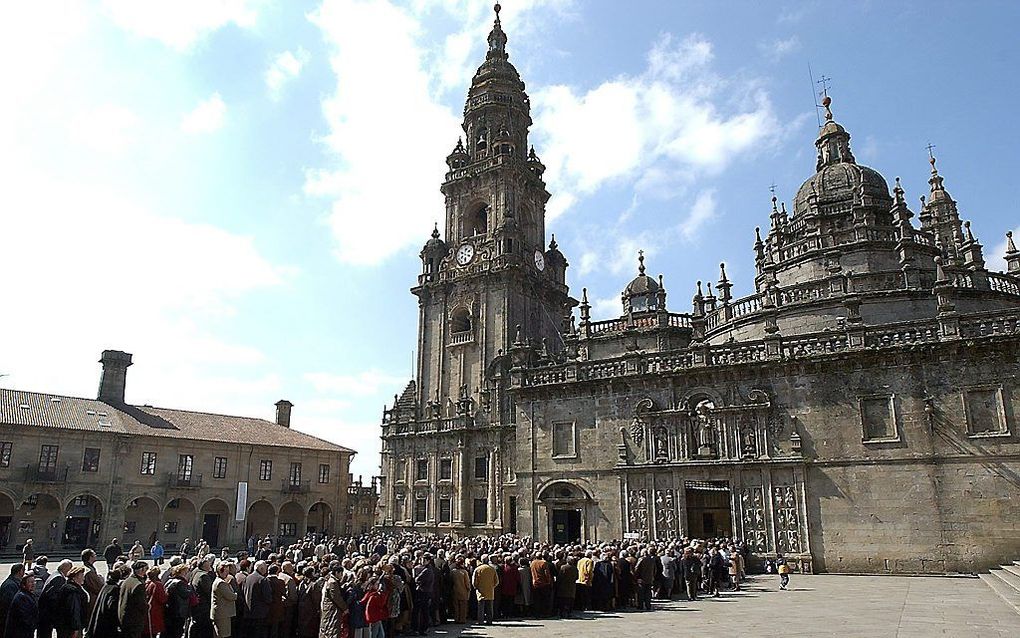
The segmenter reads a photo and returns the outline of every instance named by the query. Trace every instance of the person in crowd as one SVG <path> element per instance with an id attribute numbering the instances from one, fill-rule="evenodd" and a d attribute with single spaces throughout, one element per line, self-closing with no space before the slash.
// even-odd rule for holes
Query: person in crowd
<path id="1" fill-rule="evenodd" d="M 343 615 L 347 608 L 346 601 L 343 595 L 343 588 L 341 582 L 341 576 L 343 572 L 342 563 L 335 562 L 330 565 L 330 572 L 329 577 L 323 589 L 321 601 L 320 638 L 342 638 L 342 623 Z"/>
<path id="2" fill-rule="evenodd" d="M 730 559 L 728 568 L 730 579 L 731 587 L 733 591 L 739 591 L 744 572 L 744 559 L 742 553 L 735 551 L 731 546 Z"/>
<path id="3" fill-rule="evenodd" d="M 38 627 L 39 610 L 37 600 L 34 592 L 36 585 L 36 578 L 31 574 L 26 574 L 21 577 L 18 591 L 14 597 L 8 610 L 4 632 L 5 638 L 34 638 Z"/>
<path id="4" fill-rule="evenodd" d="M 489 625 L 493 624 L 495 591 L 499 583 L 498 571 L 490 564 L 488 555 L 483 555 L 479 564 L 474 570 L 472 584 L 475 589 L 478 603 L 478 623 Z"/>
<path id="5" fill-rule="evenodd" d="M 578 574 L 576 584 L 575 606 L 580 611 L 586 611 L 590 608 L 591 592 L 591 587 L 594 570 L 594 563 L 591 550 L 586 550 L 583 554 L 577 561 L 577 568 Z"/>
<path id="6" fill-rule="evenodd" d="M 557 554 L 558 559 L 555 565 L 557 572 L 555 587 L 558 614 L 560 618 L 570 618 L 574 609 L 577 587 L 578 571 L 576 567 L 576 559 L 568 556 L 562 551 Z"/>
<path id="7" fill-rule="evenodd" d="M 35 580 L 35 586 L 33 589 L 33 594 L 38 600 L 42 592 L 43 587 L 51 575 L 48 569 L 48 556 L 41 555 L 36 557 L 31 573 Z"/>
<path id="8" fill-rule="evenodd" d="M 389 616 L 388 600 L 390 589 L 384 570 L 378 570 L 377 575 L 367 582 L 365 593 L 361 601 L 364 608 L 365 621 L 368 625 L 368 638 L 385 638 L 384 622 Z"/>
<path id="9" fill-rule="evenodd" d="M 607 554 L 603 553 L 595 564 L 593 574 L 591 595 L 593 608 L 603 612 L 611 611 L 615 588 L 615 569 Z"/>
<path id="10" fill-rule="evenodd" d="M 31 568 L 35 560 L 36 556 L 35 557 L 34 542 L 30 537 L 25 543 L 22 550 L 22 561 L 27 570 Z"/>
<path id="11" fill-rule="evenodd" d="M 780 589 L 785 591 L 788 587 L 790 578 L 790 567 L 786 559 L 781 552 L 779 553 L 775 561 L 776 569 L 780 577 Z"/>
<path id="12" fill-rule="evenodd" d="M 267 579 L 270 585 L 271 594 L 271 598 L 269 606 L 269 612 L 267 620 L 270 638 L 280 638 L 284 609 L 284 602 L 287 587 L 285 582 L 280 578 L 280 565 L 275 563 L 268 566 L 268 575 Z"/>
<path id="13" fill-rule="evenodd" d="M 161 570 L 159 566 L 154 566 L 146 572 L 145 591 L 148 604 L 148 617 L 146 627 L 143 635 L 149 638 L 155 638 L 166 631 L 165 614 L 168 601 L 168 595 L 161 579 Z"/>
<path id="14" fill-rule="evenodd" d="M 655 555 L 653 549 L 641 550 L 641 555 L 637 562 L 634 572 L 636 584 L 638 609 L 648 611 L 652 610 L 652 588 L 656 580 L 657 574 L 661 568 L 661 564 Z"/>
<path id="15" fill-rule="evenodd" d="M 37 633 L 40 638 L 51 638 L 62 588 L 67 581 L 67 575 L 73 567 L 73 563 L 69 560 L 63 560 L 58 566 L 57 571 L 53 574 L 48 576 L 40 588 L 37 580 L 37 586 L 39 617 L 39 627 Z"/>
<path id="16" fill-rule="evenodd" d="M 117 559 L 123 554 L 123 550 L 117 538 L 112 538 L 110 544 L 108 544 L 104 550 L 104 558 L 107 564 L 108 571 L 112 568 Z"/>
<path id="17" fill-rule="evenodd" d="M 236 614 L 236 603 L 238 595 L 234 588 L 231 570 L 232 563 L 225 561 L 220 563 L 216 571 L 216 578 L 212 587 L 212 595 L 210 611 L 210 617 L 212 621 L 216 638 L 228 638 L 232 635 L 232 620 Z"/>
<path id="18" fill-rule="evenodd" d="M 688 547 L 684 551 L 680 564 L 680 571 L 684 582 L 687 599 L 692 602 L 697 600 L 698 586 L 701 580 L 702 572 L 701 562 L 699 558 L 694 555 L 692 548 Z"/>
<path id="19" fill-rule="evenodd" d="M 499 597 L 500 605 L 499 614 L 501 618 L 508 619 L 517 616 L 517 606 L 516 601 L 520 586 L 520 573 L 517 565 L 512 555 L 508 555 L 500 569 L 499 574 Z"/>
<path id="20" fill-rule="evenodd" d="M 265 561 L 260 560 L 255 563 L 253 571 L 245 579 L 242 589 L 245 606 L 245 638 L 268 638 L 268 626 L 269 609 L 272 598 L 272 586 L 266 578 L 268 574 L 268 566 Z"/>
<path id="21" fill-rule="evenodd" d="M 182 638 L 188 621 L 190 617 L 191 603 L 193 598 L 197 604 L 197 599 L 188 577 L 188 567 L 185 563 L 170 567 L 171 577 L 166 586 L 167 600 L 164 617 L 166 627 L 165 638 Z"/>
<path id="22" fill-rule="evenodd" d="M 86 623 L 90 619 L 95 605 L 99 595 L 105 584 L 104 580 L 98 573 L 95 566 L 97 558 L 96 552 L 92 548 L 87 548 L 81 552 L 81 560 L 85 569 L 84 588 L 89 597 L 86 612 Z"/>
<path id="23" fill-rule="evenodd" d="M 52 623 L 57 632 L 58 638 L 81 638 L 84 629 L 88 621 L 87 613 L 89 598 L 84 588 L 86 568 L 79 566 L 70 569 L 67 573 L 64 583 L 60 586 L 52 610 L 53 616 Z"/>
<path id="24" fill-rule="evenodd" d="M 548 557 L 542 554 L 537 554 L 530 564 L 531 576 L 532 599 L 536 617 L 541 618 L 548 616 L 551 610 L 553 594 L 553 573 Z"/>
<path id="25" fill-rule="evenodd" d="M 21 589 L 21 580 L 25 575 L 26 571 L 26 567 L 24 563 L 16 563 L 11 566 L 9 575 L 0 586 L 0 638 L 4 638 L 5 632 L 6 617 L 14 598 Z"/>
<path id="26" fill-rule="evenodd" d="M 190 538 L 185 538 L 181 544 L 179 550 L 180 555 L 185 559 L 189 557 L 192 547 Z"/>
<path id="27" fill-rule="evenodd" d="M 121 584 L 118 605 L 118 619 L 120 624 L 121 634 L 124 638 L 141 638 L 144 634 L 148 621 L 148 604 L 145 586 L 148 564 L 143 561 L 137 561 L 130 564 L 130 573 Z"/>
<path id="28" fill-rule="evenodd" d="M 89 621 L 84 633 L 85 638 L 101 638 L 120 635 L 120 625 L 118 616 L 120 583 L 126 570 L 122 564 L 115 564 L 114 568 L 109 571 L 106 580 L 95 601 L 90 602 L 92 610 L 89 617 Z"/>
<path id="29" fill-rule="evenodd" d="M 203 557 L 198 560 L 197 567 L 191 579 L 191 584 L 197 599 L 197 603 L 191 607 L 191 617 L 192 621 L 188 633 L 188 638 L 213 638 L 214 632 L 211 614 L 212 594 L 212 589 L 215 578 L 212 572 L 212 560 L 208 555 L 198 554 Z"/>
<path id="30" fill-rule="evenodd" d="M 454 623 L 464 625 L 467 621 L 468 601 L 471 591 L 471 578 L 464 566 L 463 560 L 459 557 L 455 559 L 453 567 L 450 574 L 451 586 L 451 598 L 453 609 Z M 518 568 L 512 565 L 514 572 Z"/>
<path id="31" fill-rule="evenodd" d="M 296 638 L 317 638 L 319 631 L 322 582 L 314 566 L 306 566 L 302 572 L 302 578 L 298 586 Z"/>
<path id="32" fill-rule="evenodd" d="M 661 575 L 657 584 L 657 597 L 661 599 L 671 599 L 676 576 L 675 567 L 675 557 L 673 551 L 666 551 L 659 557 L 661 568 Z"/>
<path id="33" fill-rule="evenodd" d="M 159 540 L 157 539 L 149 550 L 155 566 L 162 566 L 164 559 L 165 549 Z"/>

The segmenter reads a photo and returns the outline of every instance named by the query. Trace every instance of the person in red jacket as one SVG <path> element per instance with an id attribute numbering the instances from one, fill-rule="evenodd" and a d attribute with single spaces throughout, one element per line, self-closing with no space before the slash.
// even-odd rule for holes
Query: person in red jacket
<path id="1" fill-rule="evenodd" d="M 516 615 L 515 600 L 519 592 L 521 577 L 514 556 L 507 556 L 505 563 L 499 574 L 499 586 L 501 607 L 499 611 L 502 618 L 511 618 Z"/>
<path id="2" fill-rule="evenodd" d="M 145 587 L 149 610 L 149 616 L 144 635 L 154 638 L 158 635 L 163 635 L 166 630 L 164 611 L 168 598 L 165 588 L 161 580 L 159 567 L 154 567 L 146 573 L 148 581 Z"/>
<path id="3" fill-rule="evenodd" d="M 389 590 L 386 581 L 383 577 L 379 577 L 369 582 L 366 588 L 366 592 L 361 601 L 364 607 L 365 619 L 369 624 L 369 638 L 385 638 L 383 623 L 389 616 Z"/>

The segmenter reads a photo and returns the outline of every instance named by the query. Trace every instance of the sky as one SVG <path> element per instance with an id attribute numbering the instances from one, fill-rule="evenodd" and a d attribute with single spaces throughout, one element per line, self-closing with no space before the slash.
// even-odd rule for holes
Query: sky
<path id="1" fill-rule="evenodd" d="M 95 397 L 103 349 L 131 351 L 127 402 L 272 419 L 278 398 L 294 402 L 293 427 L 358 450 L 353 473 L 377 475 L 381 410 L 410 380 L 417 325 L 417 302 L 408 291 L 421 267 L 417 253 L 443 215 L 444 159 L 456 142 L 466 89 L 483 56 L 493 8 L 483 0 L 174 0 L 3 3 L 0 12 L 0 216 L 0 267 L 7 289 L 0 325 L 0 386 L 72 396 Z M 948 189 L 984 245 L 989 267 L 1001 271 L 1005 231 L 1020 226 L 1016 193 L 1020 50 L 1020 2 L 737 2 L 505 0 L 501 16 L 511 58 L 525 80 L 534 112 L 530 139 L 548 170 L 547 226 L 570 263 L 568 282 L 575 297 L 587 286 L 596 320 L 620 315 L 619 292 L 636 272 L 636 250 L 644 249 L 650 272 L 664 274 L 670 311 L 689 311 L 695 280 L 716 280 L 723 261 L 738 297 L 752 292 L 754 225 L 767 225 L 772 192 L 786 203 L 814 170 L 817 90 L 808 75 L 827 76 L 834 117 L 850 131 L 857 161 L 880 170 L 890 184 L 899 175 L 914 210 L 927 188 L 929 142 Z"/>

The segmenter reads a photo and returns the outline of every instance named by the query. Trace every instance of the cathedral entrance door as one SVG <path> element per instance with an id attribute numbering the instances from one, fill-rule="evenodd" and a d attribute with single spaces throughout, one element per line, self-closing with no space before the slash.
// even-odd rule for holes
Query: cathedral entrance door
<path id="1" fill-rule="evenodd" d="M 581 514 L 580 510 L 553 509 L 552 512 L 552 542 L 558 544 L 565 544 L 579 542 L 581 539 Z"/>
<path id="2" fill-rule="evenodd" d="M 687 531 L 688 535 L 695 538 L 709 538 L 732 537 L 731 499 L 729 486 L 727 481 L 686 481 Z"/>

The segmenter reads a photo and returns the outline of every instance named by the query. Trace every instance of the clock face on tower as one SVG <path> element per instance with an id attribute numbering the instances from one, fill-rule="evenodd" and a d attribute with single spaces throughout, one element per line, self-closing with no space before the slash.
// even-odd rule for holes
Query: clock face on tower
<path id="1" fill-rule="evenodd" d="M 475 251 L 474 246 L 468 242 L 459 247 L 456 253 L 456 260 L 459 265 L 463 266 L 468 264 L 473 258 Z"/>
<path id="2" fill-rule="evenodd" d="M 539 250 L 536 249 L 534 256 L 534 262 L 535 266 L 539 271 L 543 271 L 545 266 L 545 261 L 543 253 Z"/>

